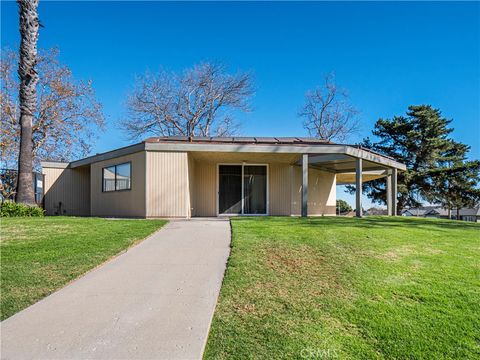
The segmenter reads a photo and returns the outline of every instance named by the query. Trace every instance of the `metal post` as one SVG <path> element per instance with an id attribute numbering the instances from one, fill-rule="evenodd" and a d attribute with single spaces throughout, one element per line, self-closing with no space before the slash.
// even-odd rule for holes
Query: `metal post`
<path id="1" fill-rule="evenodd" d="M 358 217 L 362 217 L 362 206 L 361 202 L 362 190 L 362 159 L 357 157 L 356 162 L 356 216 Z"/>
<path id="2" fill-rule="evenodd" d="M 397 170 L 395 167 L 393 170 L 392 168 L 392 214 L 393 216 L 397 216 Z"/>
<path id="3" fill-rule="evenodd" d="M 386 196 L 387 212 L 388 216 L 392 216 L 392 202 L 393 198 L 392 193 L 392 177 L 391 172 L 389 169 L 386 178 Z"/>
<path id="4" fill-rule="evenodd" d="M 302 209 L 301 213 L 302 217 L 307 217 L 308 213 L 308 154 L 303 154 L 302 159 L 302 195 L 301 199 L 302 205 Z"/>

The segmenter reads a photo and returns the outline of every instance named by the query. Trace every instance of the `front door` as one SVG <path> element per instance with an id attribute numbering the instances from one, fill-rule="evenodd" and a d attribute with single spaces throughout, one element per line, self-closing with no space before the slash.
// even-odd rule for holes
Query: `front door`
<path id="1" fill-rule="evenodd" d="M 253 215 L 263 215 L 267 214 L 267 167 L 264 165 L 219 165 L 219 179 L 218 204 L 219 214 L 228 215 L 242 214 Z"/>

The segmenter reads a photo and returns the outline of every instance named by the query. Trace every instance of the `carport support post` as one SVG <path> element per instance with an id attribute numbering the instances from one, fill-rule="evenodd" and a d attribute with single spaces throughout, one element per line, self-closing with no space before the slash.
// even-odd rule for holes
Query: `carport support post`
<path id="1" fill-rule="evenodd" d="M 302 159 L 302 194 L 301 199 L 302 205 L 301 216 L 303 217 L 307 217 L 308 213 L 308 154 L 303 154 Z"/>
<path id="2" fill-rule="evenodd" d="M 393 195 L 392 188 L 392 177 L 391 170 L 388 170 L 388 172 L 386 178 L 386 196 L 387 212 L 388 216 L 392 216 L 392 202 L 393 198 L 392 193 Z"/>
<path id="3" fill-rule="evenodd" d="M 395 167 L 393 170 L 392 168 L 392 191 L 391 195 L 392 199 L 392 214 L 393 216 L 397 216 L 397 170 Z"/>
<path id="4" fill-rule="evenodd" d="M 356 162 L 356 216 L 358 217 L 362 217 L 362 206 L 361 202 L 362 190 L 362 159 L 357 157 Z"/>

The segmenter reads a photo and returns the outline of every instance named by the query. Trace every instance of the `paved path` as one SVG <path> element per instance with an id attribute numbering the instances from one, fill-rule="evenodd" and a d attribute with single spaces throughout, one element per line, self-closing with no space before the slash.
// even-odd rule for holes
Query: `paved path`
<path id="1" fill-rule="evenodd" d="M 1 323 L 1 359 L 197 359 L 201 358 L 222 280 L 229 252 L 230 236 L 230 226 L 228 220 L 205 219 L 195 220 L 173 221 L 163 229 L 130 250 L 55 293 Z"/>

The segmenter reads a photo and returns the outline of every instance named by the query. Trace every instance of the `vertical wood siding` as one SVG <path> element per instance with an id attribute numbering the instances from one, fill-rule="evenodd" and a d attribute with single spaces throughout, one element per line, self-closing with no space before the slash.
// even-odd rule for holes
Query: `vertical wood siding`
<path id="1" fill-rule="evenodd" d="M 149 152 L 147 154 L 147 217 L 190 217 L 190 212 L 189 177 L 188 154 L 185 152 Z"/>
<path id="2" fill-rule="evenodd" d="M 236 162 L 227 157 L 213 160 L 205 159 L 200 160 L 185 152 L 149 152 L 132 154 L 92 164 L 88 167 L 72 169 L 45 168 L 45 205 L 47 214 L 52 215 L 58 212 L 58 202 L 62 202 L 62 214 L 72 215 L 112 216 L 125 217 L 171 217 L 216 216 L 217 188 L 217 162 Z M 264 162 L 269 164 L 269 214 L 274 215 L 300 215 L 301 187 L 301 168 L 284 162 Z M 335 174 L 309 168 L 309 215 L 335 215 L 336 179 Z M 120 163 L 131 162 L 132 170 L 132 189 L 118 192 L 102 192 L 102 168 Z M 250 162 L 257 163 L 255 155 Z"/>
<path id="3" fill-rule="evenodd" d="M 195 216 L 216 216 L 216 163 L 212 162 L 198 161 L 194 161 L 194 174 L 193 199 Z"/>
<path id="4" fill-rule="evenodd" d="M 336 207 L 336 174 L 309 168 L 308 185 L 308 215 L 335 215 Z M 293 166 L 292 195 L 292 202 L 291 215 L 301 215 L 301 201 L 302 179 L 301 167 L 297 166 Z"/>
<path id="5" fill-rule="evenodd" d="M 280 163 L 271 163 L 269 166 L 269 195 L 270 215 L 291 215 L 291 165 Z"/>
<path id="6" fill-rule="evenodd" d="M 90 166 L 74 169 L 50 168 L 43 168 L 42 171 L 44 175 L 44 204 L 47 215 L 61 215 L 84 216 L 90 215 Z"/>
<path id="7" fill-rule="evenodd" d="M 91 216 L 122 217 L 146 217 L 145 194 L 145 176 L 146 172 L 145 163 L 145 151 L 123 156 L 91 164 Z M 131 162 L 131 190 L 102 192 L 102 173 L 104 167 L 121 164 L 127 162 Z"/>
<path id="8" fill-rule="evenodd" d="M 273 163 L 268 163 L 269 169 L 269 213 L 272 215 L 300 215 L 301 209 L 301 167 L 283 163 Z M 217 162 L 202 161 L 194 160 L 194 183 L 193 192 L 194 216 L 216 216 L 216 210 Z M 309 168 L 309 215 L 335 215 L 336 191 L 336 187 L 335 174 Z M 228 158 L 226 158 L 223 162 L 228 163 Z M 256 162 L 253 158 L 252 163 Z"/>
<path id="9" fill-rule="evenodd" d="M 189 195 L 189 202 L 190 200 L 189 208 L 189 212 L 190 212 L 189 216 L 196 216 L 195 209 L 195 197 L 193 196 L 194 192 L 195 180 L 195 162 L 191 154 L 188 154 L 188 173 Z"/>

